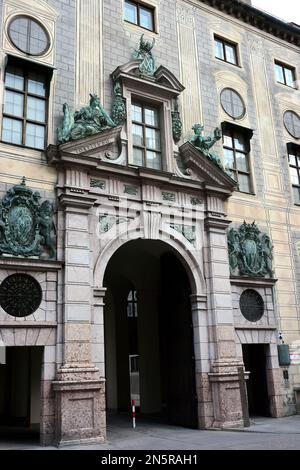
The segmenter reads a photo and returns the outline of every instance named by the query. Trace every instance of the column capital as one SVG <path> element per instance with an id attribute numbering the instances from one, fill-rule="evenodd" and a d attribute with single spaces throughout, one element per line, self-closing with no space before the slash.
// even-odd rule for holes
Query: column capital
<path id="1" fill-rule="evenodd" d="M 59 202 L 61 206 L 63 206 L 65 211 L 72 210 L 77 209 L 75 210 L 82 209 L 88 211 L 92 207 L 93 207 L 97 199 L 95 196 L 92 196 L 88 193 L 79 189 L 78 188 L 78 192 L 67 192 L 60 194 L 59 198 Z"/>
<path id="2" fill-rule="evenodd" d="M 215 231 L 221 233 L 222 233 L 227 230 L 230 225 L 233 222 L 222 217 L 219 217 L 213 216 L 210 212 L 206 217 L 204 221 L 205 229 L 209 231 Z"/>

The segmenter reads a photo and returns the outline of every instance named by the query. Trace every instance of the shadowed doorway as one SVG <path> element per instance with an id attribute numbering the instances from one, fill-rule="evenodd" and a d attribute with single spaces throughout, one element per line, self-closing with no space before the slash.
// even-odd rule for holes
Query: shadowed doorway
<path id="1" fill-rule="evenodd" d="M 193 339 L 193 329 L 190 300 L 191 289 L 186 271 L 178 257 L 167 244 L 159 241 L 136 240 L 125 244 L 113 255 L 107 267 L 104 282 L 107 292 L 105 299 L 105 338 L 107 407 L 107 411 L 130 413 L 131 400 L 135 398 L 139 416 L 162 420 L 171 424 L 197 428 L 197 402 L 195 382 L 195 369 Z"/>
<path id="2" fill-rule="evenodd" d="M 251 372 L 247 384 L 247 388 L 249 411 L 249 415 L 253 417 L 257 416 L 270 417 L 270 407 L 268 394 L 267 377 L 267 366 L 266 361 L 267 345 L 261 344 L 252 344 L 246 345 L 243 345 L 243 357 L 246 371 Z"/>
<path id="3" fill-rule="evenodd" d="M 14 439 L 19 437 L 23 439 L 35 439 L 39 443 L 40 426 L 41 390 L 41 373 L 44 348 L 40 347 L 7 347 L 5 353 L 5 359 L 0 366 L 0 437 L 3 438 L 11 436 Z"/>

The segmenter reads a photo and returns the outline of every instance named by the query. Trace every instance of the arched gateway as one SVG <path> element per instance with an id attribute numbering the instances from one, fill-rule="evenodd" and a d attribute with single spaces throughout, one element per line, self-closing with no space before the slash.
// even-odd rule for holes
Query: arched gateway
<path id="1" fill-rule="evenodd" d="M 184 88 L 172 73 L 161 65 L 150 78 L 143 76 L 141 60 L 134 60 L 113 71 L 115 100 L 112 111 L 120 126 L 112 126 L 97 97 L 92 96 L 90 105 L 74 115 L 74 124 L 66 105 L 60 146 L 48 148 L 48 160 L 58 168 L 60 248 L 65 260 L 62 281 L 63 303 L 57 341 L 61 345 L 56 378 L 52 385 L 56 400 L 56 441 L 61 444 L 82 440 L 86 442 L 106 440 L 106 411 L 128 411 L 130 400 L 135 397 L 142 415 L 159 415 L 174 423 L 201 428 L 225 428 L 243 424 L 247 406 L 242 345 L 248 337 L 239 310 L 234 310 L 232 301 L 242 293 L 245 279 L 231 280 L 228 253 L 226 203 L 237 183 L 225 172 L 218 156 L 209 150 L 221 137 L 220 129 L 215 129 L 213 137 L 203 136 L 203 127 L 198 123 L 193 127 L 195 134 L 190 141 L 178 146 L 182 128 L 176 99 Z M 277 389 L 270 406 L 273 416 L 278 415 L 279 403 Z M 273 280 L 266 280 L 264 295 L 270 297 Z M 274 367 L 269 375 L 269 395 L 274 389 Z M 95 122 L 89 119 L 92 114 L 102 131 L 93 135 Z M 149 53 L 149 45 L 141 41 L 140 47 L 146 47 Z M 274 328 L 271 342 L 276 343 Z M 253 286 L 253 282 L 246 280 L 246 286 Z M 72 141 L 76 136 L 85 138 Z M 99 124 L 99 111 L 103 117 Z M 250 348 L 248 356 L 254 358 Z"/>
<path id="2" fill-rule="evenodd" d="M 232 310 L 226 232 L 228 225 L 224 204 L 234 186 L 233 180 L 188 142 L 180 148 L 182 158 L 194 174 L 193 181 L 185 177 L 176 168 L 170 173 L 117 166 L 109 162 L 99 163 L 99 155 L 117 147 L 120 129 L 116 128 L 78 142 L 70 142 L 48 152 L 50 160 L 60 169 L 61 180 L 60 208 L 61 226 L 67 229 L 63 247 L 66 257 L 64 273 L 65 300 L 63 329 L 62 362 L 53 385 L 58 409 L 65 412 L 57 415 L 57 442 L 64 443 L 76 440 L 103 440 L 106 436 L 106 410 L 128 410 L 130 398 L 136 396 L 143 414 L 160 414 L 175 423 L 202 428 L 238 425 L 242 423 L 242 408 L 238 368 L 243 363 L 236 357 L 236 342 Z M 135 326 L 128 313 L 130 308 L 137 308 L 138 319 Z M 70 414 L 82 417 L 78 424 L 65 418 Z"/>
<path id="3" fill-rule="evenodd" d="M 171 423 L 195 428 L 198 426 L 193 323 L 191 307 L 191 287 L 187 272 L 179 258 L 179 253 L 166 243 L 158 240 L 149 240 L 137 239 L 123 244 L 111 257 L 106 267 L 103 285 L 107 289 L 104 302 L 105 375 L 106 379 L 106 406 L 108 413 L 122 412 L 129 412 L 131 400 L 135 400 L 138 414 L 144 417 L 159 418 Z"/>

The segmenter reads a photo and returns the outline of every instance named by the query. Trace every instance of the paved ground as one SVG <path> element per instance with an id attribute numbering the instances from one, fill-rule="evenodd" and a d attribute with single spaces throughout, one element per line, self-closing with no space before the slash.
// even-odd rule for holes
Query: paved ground
<path id="1" fill-rule="evenodd" d="M 261 418 L 254 419 L 250 428 L 230 431 L 200 431 L 181 428 L 160 423 L 139 422 L 135 431 L 130 428 L 130 422 L 124 417 L 111 420 L 108 427 L 108 443 L 104 445 L 80 446 L 68 447 L 69 450 L 184 450 L 282 450 L 300 450 L 300 415 L 281 419 Z M 9 449 L 13 450 L 22 449 L 34 450 L 48 449 L 56 449 L 53 447 L 42 448 L 38 446 L 38 441 L 29 436 L 19 436 L 13 440 L 1 435 L 0 440 L 0 450 Z"/>

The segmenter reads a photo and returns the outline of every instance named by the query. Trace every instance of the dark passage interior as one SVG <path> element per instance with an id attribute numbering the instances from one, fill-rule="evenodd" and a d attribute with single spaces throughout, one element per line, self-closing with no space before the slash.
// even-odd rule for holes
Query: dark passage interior
<path id="1" fill-rule="evenodd" d="M 243 345 L 243 354 L 246 371 L 250 371 L 250 376 L 247 382 L 247 389 L 249 409 L 249 413 L 252 417 L 256 416 L 269 417 L 270 413 L 267 380 L 266 358 L 267 346 L 262 344 L 260 345 Z"/>
<path id="2" fill-rule="evenodd" d="M 105 277 L 105 284 L 107 288 L 105 314 L 106 371 L 107 385 L 107 410 L 118 412 L 130 412 L 131 400 L 135 400 L 139 416 L 157 418 L 172 424 L 197 428 L 197 408 L 193 338 L 193 330 L 190 300 L 191 289 L 188 277 L 182 263 L 164 242 L 139 240 L 129 242 L 118 250 L 109 262 Z"/>
<path id="3" fill-rule="evenodd" d="M 6 435 L 10 433 L 30 434 L 39 434 L 40 418 L 40 398 L 41 376 L 41 369 L 43 353 L 43 348 L 35 347 L 7 347 L 5 351 L 5 357 L 4 364 L 0 364 L 0 433 Z"/>

